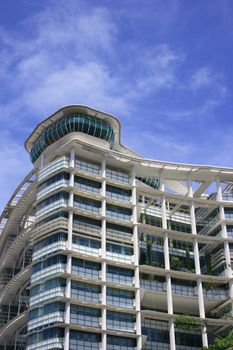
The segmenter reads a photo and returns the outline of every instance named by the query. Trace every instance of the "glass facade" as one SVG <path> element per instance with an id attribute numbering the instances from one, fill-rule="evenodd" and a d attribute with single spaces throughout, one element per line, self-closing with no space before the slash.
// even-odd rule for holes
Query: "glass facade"
<path id="1" fill-rule="evenodd" d="M 114 131 L 110 123 L 104 120 L 94 117 L 80 113 L 78 114 L 74 114 L 68 115 L 58 120 L 53 124 L 45 129 L 39 138 L 38 138 L 33 147 L 30 154 L 32 162 L 35 162 L 37 159 L 47 147 L 56 141 L 69 133 L 74 132 L 80 132 L 102 139 L 108 141 L 113 147 L 114 139 Z"/>
<path id="2" fill-rule="evenodd" d="M 87 115 L 78 107 L 74 107 L 74 112 L 64 116 L 55 122 L 50 119 L 44 122 L 45 128 L 39 127 L 27 143 L 33 145 L 31 155 L 33 161 L 42 156 L 36 164 L 33 178 L 29 176 L 21 185 L 4 211 L 0 241 L 0 346 L 12 350 L 80 350 L 200 350 L 212 344 L 216 336 L 223 337 L 232 330 L 232 301 L 230 297 L 233 293 L 232 277 L 233 227 L 232 219 L 233 169 L 201 167 L 145 160 L 118 143 L 118 134 L 115 141 L 113 129 L 119 133 L 116 120 L 108 116 L 109 122 L 100 118 Z M 75 131 L 86 133 L 85 142 L 79 139 L 80 133 L 71 141 L 63 136 Z M 52 152 L 43 150 L 59 139 L 58 147 Z M 109 142 L 99 142 L 95 148 L 93 136 Z"/>

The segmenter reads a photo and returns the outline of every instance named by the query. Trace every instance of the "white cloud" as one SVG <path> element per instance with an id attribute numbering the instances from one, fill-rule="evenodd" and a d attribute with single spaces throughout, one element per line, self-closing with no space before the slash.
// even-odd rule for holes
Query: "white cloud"
<path id="1" fill-rule="evenodd" d="M 0 201 L 0 212 L 6 204 L 10 196 L 16 188 L 15 184 L 19 184 L 29 171 L 32 167 L 29 160 L 27 155 L 22 145 L 20 145 L 12 139 L 9 134 L 5 132 L 1 132 L 0 135 L 1 142 L 0 155 L 0 162 L 1 166 L 0 177 L 0 194 L 1 192 Z"/>

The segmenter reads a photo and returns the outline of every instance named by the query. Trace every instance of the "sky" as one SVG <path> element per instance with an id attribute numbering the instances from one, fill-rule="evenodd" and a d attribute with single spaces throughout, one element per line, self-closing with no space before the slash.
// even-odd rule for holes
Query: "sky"
<path id="1" fill-rule="evenodd" d="M 0 4 L 0 146 L 0 212 L 17 186 L 32 167 L 28 154 L 24 148 L 24 142 L 37 123 L 63 106 L 71 104 L 84 104 L 117 116 L 122 124 L 122 143 L 148 158 L 177 162 L 228 166 L 233 167 L 232 137 L 233 133 L 233 66 L 233 0 L 227 0 L 69 0 L 42 0 L 38 1 L 22 0 L 2 0 Z"/>

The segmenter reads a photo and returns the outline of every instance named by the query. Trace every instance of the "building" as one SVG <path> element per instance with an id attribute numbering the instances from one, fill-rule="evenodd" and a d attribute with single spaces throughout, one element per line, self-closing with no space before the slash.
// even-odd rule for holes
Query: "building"
<path id="1" fill-rule="evenodd" d="M 197 350 L 211 343 L 216 335 L 225 336 L 232 328 L 233 277 L 232 273 L 233 241 L 233 169 L 208 166 L 172 163 L 146 159 L 120 144 L 120 122 L 112 116 L 85 106 L 66 106 L 40 123 L 26 141 L 25 146 L 30 155 L 34 167 L 31 173 L 24 179 L 10 199 L 1 216 L 0 257 L 0 349 L 9 350 L 23 349 L 32 350 L 46 349 L 85 350 L 148 350 L 183 349 Z"/>

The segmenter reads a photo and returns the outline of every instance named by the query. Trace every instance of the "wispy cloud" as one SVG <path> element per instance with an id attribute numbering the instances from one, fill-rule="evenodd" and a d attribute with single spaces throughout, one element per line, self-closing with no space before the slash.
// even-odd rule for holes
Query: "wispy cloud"
<path id="1" fill-rule="evenodd" d="M 164 33 L 171 32 L 173 25 L 177 28 L 179 18 L 178 14 L 180 6 L 178 0 L 166 1 L 157 1 L 152 16 L 150 8 L 138 6 L 137 11 L 132 7 L 130 15 L 117 4 L 115 13 L 110 6 L 106 7 L 81 0 L 62 1 L 58 3 L 50 0 L 42 11 L 21 21 L 15 29 L 0 28 L 0 77 L 1 81 L 0 96 L 0 118 L 2 125 L 9 132 L 0 135 L 3 141 L 0 161 L 5 167 L 0 179 L 4 185 L 10 178 L 15 184 L 30 167 L 28 159 L 21 146 L 24 140 L 36 123 L 63 105 L 78 103 L 92 106 L 119 116 L 123 122 L 127 122 L 128 132 L 127 141 L 139 152 L 162 159 L 187 160 L 194 151 L 194 142 L 191 147 L 184 144 L 189 141 L 184 138 L 185 130 L 180 137 L 177 131 L 182 123 L 190 123 L 195 118 L 209 116 L 228 96 L 228 90 L 223 76 L 207 65 L 193 65 L 189 68 L 190 58 L 183 46 L 173 42 Z M 138 24 L 143 9 L 145 19 L 143 25 L 150 17 L 150 39 L 145 41 L 143 32 Z M 132 131 L 133 125 L 143 119 L 143 129 Z M 159 123 L 165 125 L 166 131 L 157 128 Z M 15 164 L 20 170 L 12 175 Z M 143 113 L 150 108 L 151 112 L 145 117 Z M 132 23 L 135 31 L 129 34 Z M 127 26 L 127 19 L 131 19 L 131 26 Z M 153 126 L 153 130 L 149 130 L 148 124 Z"/>

